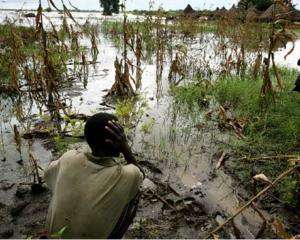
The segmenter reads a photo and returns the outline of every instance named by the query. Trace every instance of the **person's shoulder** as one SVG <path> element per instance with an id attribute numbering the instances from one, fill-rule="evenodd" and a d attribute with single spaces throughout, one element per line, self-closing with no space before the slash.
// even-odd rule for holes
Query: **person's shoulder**
<path id="1" fill-rule="evenodd" d="M 131 174 L 136 174 L 140 172 L 140 170 L 136 165 L 132 164 L 126 164 L 128 165 L 124 165 L 123 168 L 126 173 Z"/>
<path id="2" fill-rule="evenodd" d="M 133 164 L 130 164 L 126 165 L 122 167 L 123 169 L 124 174 L 128 177 L 132 177 L 140 179 L 144 178 L 143 177 L 143 175 L 139 168 L 135 165 Z"/>
<path id="3" fill-rule="evenodd" d="M 81 153 L 82 152 L 80 152 L 77 150 L 70 150 L 66 152 L 60 157 L 63 158 L 67 158 L 75 156 Z"/>
<path id="4" fill-rule="evenodd" d="M 84 155 L 84 153 L 80 151 L 76 150 L 70 150 L 66 152 L 57 160 L 62 162 L 63 161 L 65 161 L 74 160 L 78 158 L 82 158 Z"/>
<path id="5" fill-rule="evenodd" d="M 60 163 L 68 159 L 71 159 L 79 153 L 75 152 L 77 151 L 71 150 L 69 151 L 68 151 L 61 156 L 61 157 L 54 161 L 50 162 L 49 166 L 47 167 L 46 172 L 48 172 L 52 169 L 59 167 Z"/>
<path id="6" fill-rule="evenodd" d="M 124 166 L 123 167 L 123 172 L 122 176 L 123 182 L 127 188 L 125 186 L 126 191 L 128 191 L 128 199 L 129 201 L 133 199 L 136 195 L 139 189 L 142 184 L 143 180 L 143 175 L 139 168 L 133 164 L 129 164 Z"/>

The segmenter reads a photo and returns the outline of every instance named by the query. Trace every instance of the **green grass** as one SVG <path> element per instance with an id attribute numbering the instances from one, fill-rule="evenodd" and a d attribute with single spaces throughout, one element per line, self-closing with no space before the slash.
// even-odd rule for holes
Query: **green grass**
<path id="1" fill-rule="evenodd" d="M 158 38 L 162 38 L 164 45 L 168 46 L 169 42 L 168 41 L 167 36 L 163 37 L 159 32 L 170 31 L 174 32 L 178 34 L 183 34 L 187 36 L 194 36 L 199 33 L 208 32 L 213 32 L 217 31 L 217 26 L 216 22 L 200 22 L 196 20 L 190 19 L 180 19 L 175 21 L 171 24 L 165 24 L 158 21 L 148 19 L 144 21 L 139 21 L 127 22 L 127 28 L 128 34 L 132 39 L 136 35 L 137 31 L 141 36 L 142 40 L 142 48 L 146 53 L 145 59 L 148 59 L 154 54 L 158 43 Z M 116 47 L 120 49 L 122 47 L 123 29 L 123 23 L 116 21 L 104 21 L 101 25 L 101 31 L 113 42 Z"/>
<path id="2" fill-rule="evenodd" d="M 124 127 L 125 125 L 125 131 L 126 131 L 136 125 L 139 120 L 143 115 L 147 106 L 147 101 L 142 97 L 138 95 L 134 97 L 129 99 L 119 99 L 116 101 L 115 108 L 115 114 L 118 118 L 120 122 Z"/>
<path id="3" fill-rule="evenodd" d="M 275 96 L 276 102 L 271 96 L 264 101 L 261 96 L 260 91 L 262 84 L 262 79 L 254 80 L 249 74 L 243 79 L 237 76 L 220 78 L 214 85 L 207 85 L 200 79 L 190 82 L 183 86 L 176 87 L 173 91 L 175 103 L 185 109 L 184 113 L 190 115 L 201 114 L 203 107 L 202 103 L 210 99 L 214 109 L 218 109 L 218 105 L 229 106 L 230 111 L 236 119 L 246 119 L 246 125 L 244 131 L 245 139 L 240 140 L 231 132 L 230 142 L 226 147 L 235 152 L 235 156 L 227 163 L 231 172 L 238 177 L 245 187 L 251 189 L 251 179 L 254 174 L 264 173 L 268 178 L 273 179 L 285 170 L 290 167 L 290 163 L 284 159 L 276 159 L 267 161 L 251 160 L 256 157 L 262 156 L 295 155 L 300 155 L 300 94 L 292 91 L 297 74 L 295 70 L 280 69 L 281 75 L 285 85 L 283 90 L 276 92 Z M 289 206 L 300 207 L 299 195 L 300 183 L 296 175 L 290 175 L 277 186 L 274 194 Z M 213 119 L 218 120 L 217 111 Z M 273 83 L 275 84 L 274 74 L 272 72 Z M 247 159 L 239 160 L 246 155 Z M 266 100 L 267 104 L 263 104 Z"/>
<path id="4" fill-rule="evenodd" d="M 283 69 L 282 71 L 282 77 L 285 82 L 285 88 L 276 94 L 274 103 L 273 98 L 268 98 L 268 107 L 262 107 L 263 100 L 260 94 L 260 89 L 262 85 L 262 79 L 255 81 L 249 76 L 244 79 L 237 77 L 221 79 L 214 87 L 213 94 L 216 99 L 221 105 L 228 104 L 231 106 L 237 118 L 245 118 L 247 122 L 245 130 L 246 140 L 245 139 L 246 144 L 251 143 L 257 152 L 265 153 L 269 151 L 273 153 L 283 153 L 287 151 L 292 151 L 300 142 L 300 93 L 292 92 L 294 80 L 296 79 L 296 72 Z"/>
<path id="5" fill-rule="evenodd" d="M 127 31 L 129 35 L 133 38 L 138 31 L 141 35 L 143 40 L 142 43 L 142 48 L 146 50 L 147 55 L 151 55 L 154 51 L 155 44 L 155 40 L 153 37 L 152 32 L 148 25 L 146 23 L 142 22 L 128 22 L 127 27 Z M 104 21 L 101 25 L 101 30 L 107 38 L 111 40 L 116 48 L 121 49 L 123 46 L 123 25 L 121 22 L 115 21 Z"/>
<path id="6" fill-rule="evenodd" d="M 300 28 L 295 29 L 293 30 L 294 32 L 297 36 L 298 37 L 300 37 Z"/>
<path id="7" fill-rule="evenodd" d="M 187 36 L 194 36 L 197 34 L 201 33 L 205 33 L 216 32 L 218 29 L 217 22 L 213 21 L 209 21 L 203 22 L 198 20 L 190 19 L 186 19 L 182 18 L 184 19 L 180 19 L 173 22 L 175 23 L 167 26 L 170 30 L 178 32 L 180 34 L 184 34 Z"/>
<path id="8" fill-rule="evenodd" d="M 7 23 L 5 24 L 0 24 L 0 47 L 2 51 L 0 51 L 0 85 L 10 85 L 13 79 L 12 75 L 11 63 L 16 63 L 16 77 L 19 83 L 25 80 L 24 78 L 25 66 L 28 66 L 28 76 L 32 79 L 35 71 L 39 71 L 42 64 L 43 66 L 43 60 L 44 52 L 42 43 L 39 40 L 36 34 L 35 28 L 31 27 L 27 27 L 17 26 L 11 23 Z M 70 49 L 66 49 L 60 44 L 66 40 L 67 34 L 62 30 L 57 34 L 62 38 L 60 42 L 56 38 L 56 31 L 51 31 L 47 32 L 47 47 L 49 59 L 53 66 L 56 75 L 62 78 L 67 75 L 68 70 L 65 63 L 69 60 L 74 60 L 78 61 L 78 57 L 83 52 L 87 51 L 86 47 L 79 47 L 78 49 L 72 45 Z M 91 28 L 94 26 L 86 26 L 85 33 L 86 35 Z M 34 59 L 36 68 L 33 68 L 33 57 Z M 19 85 L 25 85 L 24 83 Z"/>
<path id="9" fill-rule="evenodd" d="M 182 86 L 178 86 L 172 87 L 171 91 L 174 96 L 176 106 L 186 113 L 196 112 L 203 109 L 208 106 L 210 97 L 207 93 L 210 88 L 204 83 L 206 82 L 193 82 Z"/>

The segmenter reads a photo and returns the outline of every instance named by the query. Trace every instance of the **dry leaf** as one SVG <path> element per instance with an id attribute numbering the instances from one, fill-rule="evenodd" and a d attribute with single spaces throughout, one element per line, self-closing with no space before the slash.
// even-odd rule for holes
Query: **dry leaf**
<path id="1" fill-rule="evenodd" d="M 199 131 L 205 127 L 205 124 L 201 123 L 199 123 L 195 125 L 195 129 L 196 127 L 198 131 L 199 129 Z"/>
<path id="2" fill-rule="evenodd" d="M 285 230 L 285 228 L 284 224 L 278 219 L 276 217 L 272 223 L 273 229 L 276 235 L 281 238 L 284 239 L 291 239 L 292 236 Z"/>
<path id="3" fill-rule="evenodd" d="M 213 239 L 218 240 L 220 239 L 218 235 L 217 234 L 212 234 L 213 238 Z"/>
<path id="4" fill-rule="evenodd" d="M 229 120 L 228 119 L 226 112 L 226 111 L 223 106 L 220 106 L 219 111 L 219 116 L 225 121 Z"/>
<path id="5" fill-rule="evenodd" d="M 259 181 L 266 183 L 271 184 L 271 181 L 263 174 L 257 174 L 259 175 L 255 175 L 253 178 L 254 180 Z"/>
<path id="6" fill-rule="evenodd" d="M 205 114 L 207 118 L 210 118 L 208 119 L 212 118 L 213 111 L 210 111 Z"/>
<path id="7" fill-rule="evenodd" d="M 298 235 L 297 235 L 291 238 L 293 240 L 300 239 L 300 234 Z"/>
<path id="8" fill-rule="evenodd" d="M 227 153 L 225 152 L 224 151 L 218 161 L 217 166 L 216 164 L 216 169 L 218 169 L 223 165 L 225 158 L 225 157 Z"/>

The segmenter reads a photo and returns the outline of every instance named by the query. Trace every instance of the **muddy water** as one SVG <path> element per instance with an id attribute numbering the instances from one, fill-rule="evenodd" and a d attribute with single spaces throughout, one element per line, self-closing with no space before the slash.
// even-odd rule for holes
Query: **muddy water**
<path id="1" fill-rule="evenodd" d="M 194 193 L 194 197 L 203 204 L 208 212 L 221 220 L 233 214 L 240 206 L 241 202 L 239 196 L 237 195 L 240 191 L 239 187 L 235 185 L 233 180 L 221 170 L 215 170 L 221 148 L 220 145 L 227 142 L 227 136 L 219 132 L 216 125 L 204 126 L 203 129 L 197 130 L 194 125 L 203 123 L 203 119 L 199 116 L 194 119 L 187 119 L 183 117 L 172 108 L 158 102 L 154 108 L 147 112 L 150 117 L 145 122 L 152 118 L 156 120 L 150 134 L 140 134 L 142 130 L 137 130 L 137 134 L 134 147 L 137 152 L 144 152 L 143 158 L 149 160 L 163 170 L 164 174 L 164 181 L 168 182 L 178 193 L 190 192 Z M 253 210 L 249 209 L 235 219 L 235 224 L 240 230 L 244 238 L 254 238 L 262 221 Z M 162 101 L 167 102 L 168 98 Z"/>
<path id="2" fill-rule="evenodd" d="M 163 172 L 163 180 L 171 185 L 179 193 L 189 191 L 204 205 L 208 212 L 215 215 L 218 219 L 222 219 L 233 214 L 240 205 L 240 199 L 237 195 L 239 188 L 230 177 L 221 170 L 215 170 L 218 155 L 222 149 L 222 144 L 228 141 L 226 134 L 220 133 L 217 127 L 213 124 L 207 125 L 198 129 L 194 126 L 204 123 L 202 112 L 193 114 L 192 118 L 185 117 L 178 106 L 174 105 L 172 97 L 169 92 L 168 72 L 170 67 L 170 57 L 164 62 L 164 69 L 160 80 L 156 79 L 156 67 L 154 63 L 143 62 L 142 69 L 143 69 L 141 94 L 147 103 L 147 107 L 141 120 L 130 137 L 133 143 L 133 150 L 141 155 L 141 160 L 146 159 L 159 167 Z M 77 83 L 69 89 L 64 89 L 64 95 L 72 98 L 72 111 L 89 115 L 95 112 L 112 110 L 105 109 L 100 105 L 106 92 L 112 85 L 114 81 L 114 59 L 121 54 L 109 40 L 102 37 L 98 47 L 100 51 L 95 68 L 90 65 L 87 88 L 84 88 L 83 83 Z M 32 180 L 29 175 L 28 154 L 28 142 L 22 139 L 21 158 L 16 148 L 12 126 L 16 123 L 24 132 L 26 121 L 30 126 L 36 116 L 35 121 L 39 121 L 38 117 L 39 111 L 35 105 L 29 111 L 28 102 L 25 98 L 22 105 L 28 117 L 19 122 L 12 111 L 16 103 L 1 99 L 1 107 L 6 106 L 7 111 L 1 111 L 1 125 L 4 138 L 4 150 L 0 154 L 0 159 L 6 160 L 0 163 L 0 181 L 25 183 Z M 209 34 L 205 36 L 206 40 L 192 42 L 189 49 L 190 59 L 188 63 L 203 64 L 215 57 L 211 39 L 214 36 Z M 253 238 L 257 232 L 261 223 L 256 213 L 250 209 L 236 218 L 235 222 L 245 238 Z M 43 141 L 34 141 L 32 151 L 42 169 L 53 159 L 51 151 L 46 148 Z M 297 57 L 297 51 L 300 47 L 300 42 L 296 41 L 296 51 L 284 61 L 283 57 L 288 50 L 281 50 L 276 55 L 277 62 L 288 67 L 296 67 Z M 79 21 L 85 22 L 87 16 L 94 22 L 101 23 L 102 19 L 94 14 L 79 13 L 74 15 Z M 206 42 L 210 44 L 206 52 L 206 59 L 201 58 L 201 51 L 198 46 Z M 13 12 L 4 12 L 0 14 L 2 21 L 6 16 L 13 18 L 17 15 Z M 52 20 L 59 25 L 59 15 L 50 12 Z M 31 25 L 33 20 L 24 19 L 20 17 L 22 24 Z M 11 197 L 5 197 L 1 191 L 5 204 L 9 204 Z M 143 129 L 147 124 L 153 125 L 147 133 Z M 211 61 L 211 68 L 217 65 L 216 61 Z M 17 163 L 22 157 L 23 165 Z M 119 19 L 120 15 L 112 18 Z"/>

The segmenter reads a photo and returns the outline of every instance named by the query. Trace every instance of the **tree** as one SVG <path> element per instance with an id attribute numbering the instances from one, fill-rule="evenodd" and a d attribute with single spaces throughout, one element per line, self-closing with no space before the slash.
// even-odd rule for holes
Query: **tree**
<path id="1" fill-rule="evenodd" d="M 119 0 L 99 0 L 100 4 L 100 5 L 103 9 L 103 14 L 106 15 L 112 15 L 112 13 L 119 13 L 119 6 L 120 8 Z"/>
<path id="2" fill-rule="evenodd" d="M 252 6 L 257 7 L 255 8 L 261 11 L 265 11 L 266 10 L 272 5 L 273 1 L 271 0 L 240 0 L 238 4 L 239 7 L 245 9 L 247 9 L 251 7 Z"/>
<path id="3" fill-rule="evenodd" d="M 253 0 L 251 1 L 252 3 L 256 8 L 257 9 L 261 11 L 264 11 L 268 9 L 273 3 L 273 1 L 271 0 Z"/>
<path id="4" fill-rule="evenodd" d="M 114 0 L 112 5 L 113 13 L 119 14 L 117 13 L 119 13 L 119 6 L 120 8 L 119 0 Z"/>

